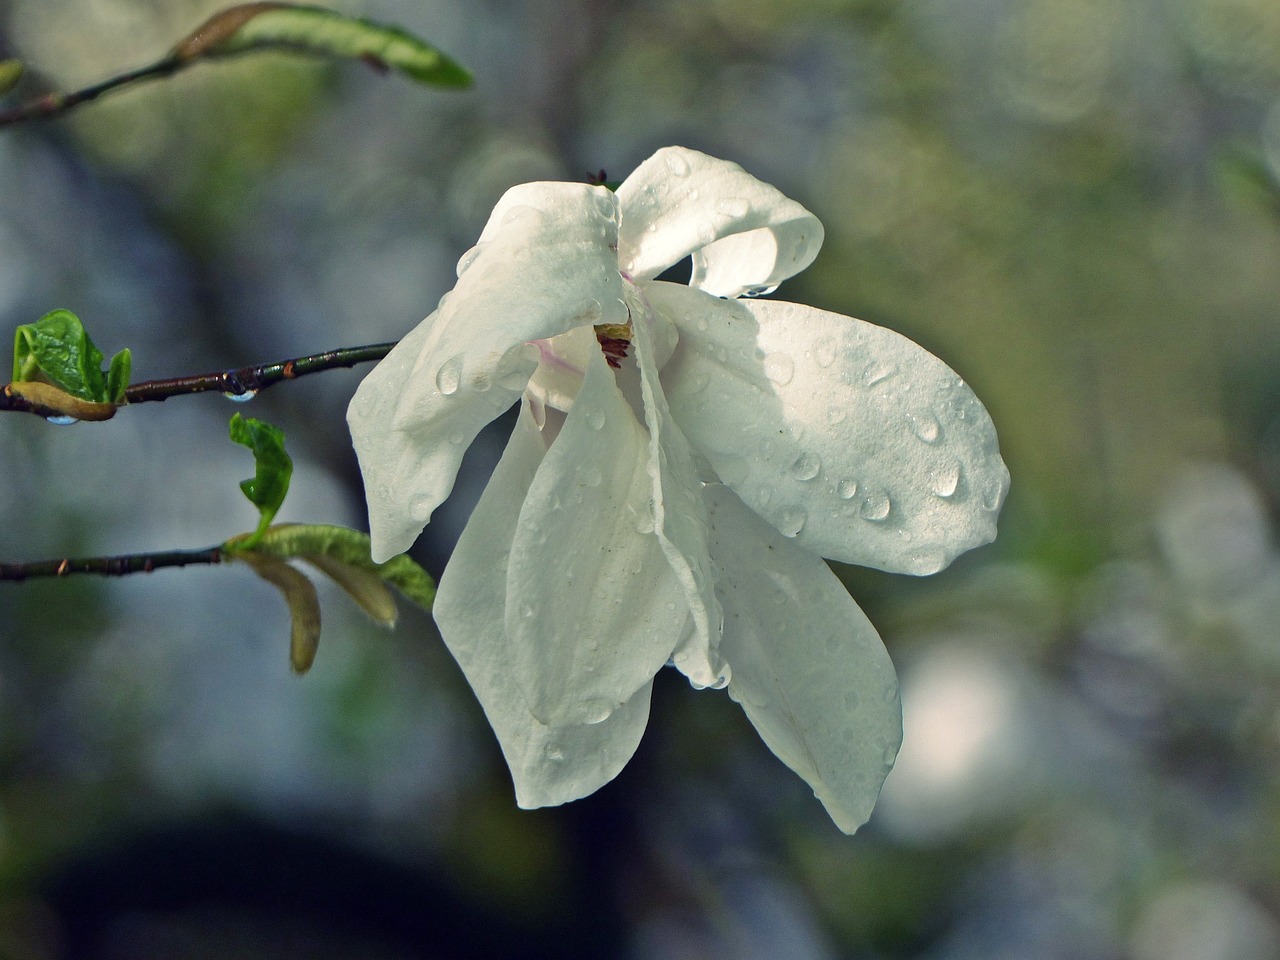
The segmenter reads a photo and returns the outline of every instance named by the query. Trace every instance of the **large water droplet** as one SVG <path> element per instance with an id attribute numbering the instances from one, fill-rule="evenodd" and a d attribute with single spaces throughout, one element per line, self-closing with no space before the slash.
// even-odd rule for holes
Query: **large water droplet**
<path id="1" fill-rule="evenodd" d="M 874 386 L 892 377 L 897 371 L 897 364 L 890 362 L 877 362 L 868 369 L 865 375 L 865 381 L 868 386 Z"/>
<path id="2" fill-rule="evenodd" d="M 773 353 L 764 358 L 764 371 L 769 380 L 781 386 L 790 382 L 794 375 L 794 361 L 790 356 L 784 353 Z"/>
<path id="3" fill-rule="evenodd" d="M 827 419 L 829 423 L 834 426 L 844 422 L 847 418 L 847 410 L 839 406 L 832 406 L 827 412 Z"/>
<path id="4" fill-rule="evenodd" d="M 771 285 L 757 285 L 746 288 L 741 295 L 751 298 L 766 296 L 774 292 L 777 288 L 777 284 Z"/>
<path id="5" fill-rule="evenodd" d="M 941 498 L 949 498 L 955 495 L 958 489 L 961 473 L 961 468 L 959 462 L 951 462 L 938 467 L 932 474 L 930 480 L 932 493 Z"/>
<path id="6" fill-rule="evenodd" d="M 926 548 L 913 553 L 910 557 L 911 572 L 918 575 L 928 575 L 936 573 L 945 567 L 947 561 L 945 553 L 941 549 L 931 548 Z"/>
<path id="7" fill-rule="evenodd" d="M 835 361 L 837 354 L 837 344 L 835 340 L 830 338 L 824 338 L 815 345 L 815 357 L 818 364 L 822 367 L 828 367 Z"/>
<path id="8" fill-rule="evenodd" d="M 600 322 L 603 316 L 603 309 L 599 300 L 592 298 L 588 298 L 579 303 L 574 314 L 574 326 L 581 326 L 592 325 Z"/>
<path id="9" fill-rule="evenodd" d="M 736 197 L 729 197 L 720 200 L 716 205 L 717 211 L 725 216 L 733 218 L 740 218 L 746 216 L 751 209 L 748 201 L 742 198 Z"/>
<path id="10" fill-rule="evenodd" d="M 592 725 L 600 723 L 609 718 L 615 708 L 610 702 L 603 700 L 589 700 L 582 703 L 584 724 Z"/>
<path id="11" fill-rule="evenodd" d="M 821 460 L 816 454 L 805 452 L 791 464 L 790 470 L 791 476 L 800 481 L 808 481 L 814 479 L 821 472 Z"/>
<path id="12" fill-rule="evenodd" d="M 941 426 L 936 418 L 929 414 L 907 414 L 911 422 L 913 431 L 920 440 L 930 444 L 936 443 L 941 437 Z"/>
<path id="13" fill-rule="evenodd" d="M 856 496 L 858 491 L 858 484 L 856 480 L 850 479 L 844 479 L 839 482 L 837 486 L 837 495 L 844 500 L 850 500 Z"/>
<path id="14" fill-rule="evenodd" d="M 455 355 L 443 363 L 436 373 L 435 381 L 438 389 L 442 395 L 449 396 L 457 392 L 460 386 L 463 363 L 462 355 Z"/>
<path id="15" fill-rule="evenodd" d="M 795 537 L 801 532 L 807 520 L 807 511 L 801 506 L 790 506 L 782 509 L 778 517 L 777 528 L 784 536 Z"/>
<path id="16" fill-rule="evenodd" d="M 888 494 L 882 491 L 871 491 L 865 496 L 859 511 L 861 517 L 872 522 L 879 522 L 885 520 L 890 514 L 892 507 L 891 499 Z"/>
<path id="17" fill-rule="evenodd" d="M 225 392 L 223 395 L 228 399 L 236 403 L 245 403 L 254 399 L 257 395 L 257 390 L 244 390 L 240 392 Z"/>
<path id="18" fill-rule="evenodd" d="M 45 418 L 47 423 L 61 426 L 73 424 L 79 422 L 77 418 L 69 415 L 61 415 L 59 416 L 49 416 Z"/>
<path id="19" fill-rule="evenodd" d="M 675 176 L 682 177 L 688 175 L 690 168 L 689 164 L 686 158 L 679 153 L 671 152 L 666 155 L 666 164 L 671 173 Z"/>

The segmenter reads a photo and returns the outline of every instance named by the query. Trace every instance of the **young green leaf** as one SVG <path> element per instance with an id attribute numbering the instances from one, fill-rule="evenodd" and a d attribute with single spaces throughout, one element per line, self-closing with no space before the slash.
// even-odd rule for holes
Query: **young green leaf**
<path id="1" fill-rule="evenodd" d="M 18 326 L 15 335 L 13 381 L 20 382 L 42 379 L 50 382 L 76 397 L 92 402 L 116 404 L 123 400 L 129 379 L 131 365 L 129 351 L 122 351 L 112 358 L 109 375 L 102 371 L 103 354 L 92 341 L 79 318 L 67 309 L 53 310 L 33 324 Z"/>
<path id="2" fill-rule="evenodd" d="M 279 428 L 254 418 L 245 418 L 237 413 L 231 418 L 229 430 L 231 440 L 247 447 L 252 451 L 255 459 L 255 476 L 240 483 L 241 488 L 247 498 L 258 508 L 260 516 L 256 531 L 236 547 L 240 550 L 251 550 L 261 539 L 287 495 L 292 471 L 292 462 L 284 448 L 284 434 Z"/>
<path id="3" fill-rule="evenodd" d="M 376 572 L 323 555 L 311 554 L 301 556 L 304 560 L 328 576 L 352 598 L 373 621 L 384 627 L 394 628 L 397 618 L 397 612 L 394 598 L 383 580 Z"/>
<path id="4" fill-rule="evenodd" d="M 200 57 L 230 56 L 258 49 L 279 48 L 326 56 L 360 59 L 377 67 L 398 69 L 419 82 L 446 87 L 468 87 L 473 80 L 468 72 L 441 52 L 399 28 L 350 17 L 320 7 L 282 3 L 246 3 L 220 11 L 176 47 L 172 56 L 181 63 Z"/>
<path id="5" fill-rule="evenodd" d="M 323 557 L 357 568 L 375 573 L 383 581 L 393 586 L 408 599 L 425 609 L 430 611 L 435 595 L 435 582 L 425 570 L 406 555 L 400 555 L 380 564 L 373 563 L 370 554 L 368 534 L 344 527 L 329 525 L 281 524 L 268 528 L 256 542 L 257 551 L 282 558 L 299 557 L 316 564 L 316 557 Z"/>
<path id="6" fill-rule="evenodd" d="M 321 628 L 321 612 L 315 587 L 307 577 L 282 560 L 252 551 L 244 551 L 233 555 L 238 559 L 248 563 L 260 577 L 277 588 L 281 593 L 289 609 L 291 624 L 290 662 L 293 670 L 300 674 L 306 673 L 312 665 L 317 651 Z"/>

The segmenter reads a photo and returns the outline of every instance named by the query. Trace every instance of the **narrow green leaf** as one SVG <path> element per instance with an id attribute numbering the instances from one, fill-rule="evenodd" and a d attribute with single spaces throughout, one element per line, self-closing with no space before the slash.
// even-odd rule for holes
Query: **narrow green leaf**
<path id="1" fill-rule="evenodd" d="M 112 365 L 118 395 L 108 389 L 108 378 L 102 371 L 103 354 L 94 344 L 78 317 L 67 309 L 51 311 L 35 323 L 18 327 L 15 336 L 13 380 L 17 382 L 45 379 L 76 397 L 96 403 L 115 403 L 121 398 L 128 383 L 129 359 L 113 358 Z"/>
<path id="2" fill-rule="evenodd" d="M 321 632 L 321 612 L 315 587 L 307 577 L 282 560 L 247 549 L 233 556 L 248 563 L 260 577 L 277 588 L 285 600 L 289 610 L 291 622 L 290 660 L 292 669 L 299 674 L 307 673 L 314 661 Z"/>
<path id="3" fill-rule="evenodd" d="M 259 509 L 260 517 L 258 526 L 254 533 L 237 546 L 241 550 L 251 550 L 261 539 L 287 495 L 292 471 L 292 462 L 284 448 L 284 433 L 278 428 L 255 418 L 246 418 L 237 413 L 230 420 L 229 431 L 231 440 L 247 447 L 252 451 L 255 459 L 255 476 L 239 483 L 244 495 Z"/>
<path id="4" fill-rule="evenodd" d="M 181 58 L 230 56 L 257 49 L 279 48 L 326 56 L 359 59 L 379 68 L 394 68 L 423 83 L 456 88 L 469 86 L 473 80 L 466 70 L 438 50 L 400 28 L 346 16 L 320 7 L 279 3 L 253 3 L 230 8 L 215 16 L 175 49 L 175 56 Z"/>
<path id="5" fill-rule="evenodd" d="M 400 555 L 378 565 L 371 560 L 368 534 L 345 527 L 326 525 L 281 524 L 268 528 L 256 543 L 257 551 L 284 558 L 301 557 L 313 562 L 314 557 L 326 557 L 354 567 L 374 572 L 385 582 L 390 584 L 408 599 L 425 609 L 431 610 L 435 594 L 435 582 L 425 570 L 406 555 Z"/>
<path id="6" fill-rule="evenodd" d="M 22 61 L 15 59 L 0 60 L 0 96 L 6 94 L 15 87 L 23 75 L 24 67 Z"/>
<path id="7" fill-rule="evenodd" d="M 362 609 L 374 621 L 383 627 L 394 628 L 397 618 L 396 604 L 390 590 L 377 572 L 344 562 L 324 555 L 303 555 L 304 560 L 334 580 Z"/>

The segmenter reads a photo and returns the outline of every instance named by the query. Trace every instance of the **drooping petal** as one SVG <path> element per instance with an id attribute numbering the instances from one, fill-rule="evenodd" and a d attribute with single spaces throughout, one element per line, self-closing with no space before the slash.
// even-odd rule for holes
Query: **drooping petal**
<path id="1" fill-rule="evenodd" d="M 519 511 L 545 453 L 543 440 L 527 408 L 522 408 L 515 430 L 501 460 L 463 532 L 439 584 L 433 612 L 447 646 L 464 671 L 497 736 L 512 775 L 519 805 L 526 808 L 555 805 L 586 796 L 614 778 L 633 754 L 647 724 L 651 684 L 643 685 L 630 700 L 599 724 L 550 728 L 533 718 L 521 693 L 504 635 L 506 569 Z"/>
<path id="2" fill-rule="evenodd" d="M 618 389 L 599 349 L 587 362 L 586 377 L 560 431 L 533 479 L 520 513 L 509 560 L 505 622 L 510 664 L 533 715 L 551 727 L 600 722 L 633 697 L 668 660 L 689 619 L 688 604 L 652 530 L 647 435 Z"/>
<path id="3" fill-rule="evenodd" d="M 716 575 L 708 547 L 709 526 L 705 505 L 700 495 L 701 483 L 691 447 L 674 422 L 661 385 L 656 352 L 660 333 L 655 327 L 666 320 L 657 316 L 645 300 L 633 314 L 634 345 L 640 377 L 644 412 L 649 434 L 647 471 L 651 480 L 654 532 L 683 592 L 692 620 L 690 629 L 673 655 L 674 664 L 696 687 L 722 686 L 728 677 L 728 669 L 718 650 L 722 614 L 715 590 Z"/>
<path id="4" fill-rule="evenodd" d="M 480 241 L 459 263 L 459 281 L 434 313 L 394 349 L 363 381 L 349 406 L 348 419 L 365 482 L 374 560 L 383 560 L 408 548 L 451 490 L 463 452 L 485 424 L 510 407 L 520 395 L 537 363 L 538 353 L 530 344 L 593 323 L 626 322 L 616 256 L 616 202 L 607 190 L 583 184 L 535 183 L 512 188 L 502 199 Z"/>
<path id="5" fill-rule="evenodd" d="M 736 164 L 681 147 L 659 149 L 621 184 L 616 194 L 623 214 L 619 231 L 619 253 L 622 266 L 636 281 L 652 278 L 692 253 L 693 267 L 690 285 L 718 296 L 735 297 L 745 292 L 766 292 L 805 268 L 815 259 L 825 234 L 816 216 L 769 185 L 757 180 Z"/>
<path id="6" fill-rule="evenodd" d="M 734 671 L 727 692 L 739 702 L 769 748 L 810 785 L 839 828 L 851 834 L 868 818 L 901 742 L 901 709 L 894 669 L 877 632 L 824 562 L 766 524 L 725 487 L 714 484 L 706 488 L 712 527 L 712 551 L 721 570 L 720 589 L 725 615 L 722 651 Z"/>
<path id="7" fill-rule="evenodd" d="M 769 301 L 722 301 L 681 286 L 653 282 L 645 287 L 652 304 L 667 312 L 680 329 L 680 343 L 662 375 L 675 422 L 721 477 L 749 506 L 785 534 L 821 556 L 902 573 L 927 574 L 939 571 L 963 551 L 990 541 L 1009 480 L 990 417 L 971 390 L 944 363 L 905 337 L 860 320 L 803 306 Z"/>

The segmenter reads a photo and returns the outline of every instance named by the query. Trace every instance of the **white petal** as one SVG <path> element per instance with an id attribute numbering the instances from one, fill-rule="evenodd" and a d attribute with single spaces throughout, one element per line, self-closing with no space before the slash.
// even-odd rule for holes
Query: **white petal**
<path id="1" fill-rule="evenodd" d="M 510 407 L 520 395 L 537 363 L 538 352 L 527 343 L 552 337 L 578 326 L 626 320 L 617 266 L 614 202 L 607 190 L 582 184 L 534 184 L 513 188 L 502 199 L 480 243 L 462 259 L 457 286 L 442 300 L 439 309 L 394 349 L 364 380 L 349 406 L 348 419 L 365 482 L 374 558 L 379 561 L 407 549 L 451 490 L 463 452 L 485 424 Z"/>
<path id="2" fill-rule="evenodd" d="M 769 748 L 810 785 L 840 829 L 851 834 L 868 818 L 901 742 L 901 710 L 894 668 L 876 631 L 823 561 L 776 533 L 722 485 L 706 488 L 711 518 L 713 554 L 722 571 L 720 589 L 726 618 L 721 650 L 734 669 L 728 692 L 739 702 Z"/>
<path id="3" fill-rule="evenodd" d="M 969 388 L 945 364 L 913 342 L 889 330 L 859 320 L 798 305 L 768 301 L 722 301 L 676 284 L 650 283 L 645 292 L 679 327 L 681 340 L 662 376 L 675 422 L 726 483 L 779 530 L 821 556 L 910 574 L 936 573 L 963 551 L 990 541 L 1009 480 L 990 417 Z"/>
<path id="4" fill-rule="evenodd" d="M 509 551 L 521 506 L 545 453 L 544 442 L 527 408 L 523 408 L 506 451 L 469 521 L 441 579 L 433 611 L 443 638 L 473 687 L 498 738 L 513 777 L 518 803 L 526 808 L 560 804 L 589 794 L 615 777 L 635 751 L 647 723 L 650 685 L 641 687 L 628 702 L 599 724 L 555 728 L 543 725 L 529 713 L 510 661 L 504 631 L 506 571 Z"/>
<path id="5" fill-rule="evenodd" d="M 651 479 L 654 528 L 663 551 L 685 595 L 687 607 L 692 616 L 691 628 L 674 654 L 673 663 L 696 687 L 722 686 L 728 677 L 727 667 L 717 651 L 722 616 L 715 590 L 716 573 L 709 554 L 707 510 L 700 494 L 701 481 L 690 445 L 672 419 L 659 377 L 656 355 L 659 319 L 646 300 L 641 311 L 633 317 L 633 345 L 640 374 L 644 412 L 649 432 L 648 472 Z"/>
<path id="6" fill-rule="evenodd" d="M 588 360 L 586 377 L 561 430 L 542 463 L 524 501 L 510 554 L 505 621 L 511 664 L 533 716 L 552 726 L 600 722 L 633 697 L 669 659 L 689 616 L 686 600 L 654 534 L 650 511 L 651 482 L 648 473 L 648 437 L 615 384 L 601 351 Z"/>
<path id="7" fill-rule="evenodd" d="M 693 254 L 691 285 L 718 296 L 735 297 L 745 292 L 766 292 L 809 265 L 817 255 L 825 233 L 816 216 L 769 185 L 749 175 L 736 164 L 681 147 L 667 147 L 641 164 L 620 186 L 616 194 L 622 211 L 618 249 L 623 268 L 636 280 L 650 279 L 688 255 Z"/>

